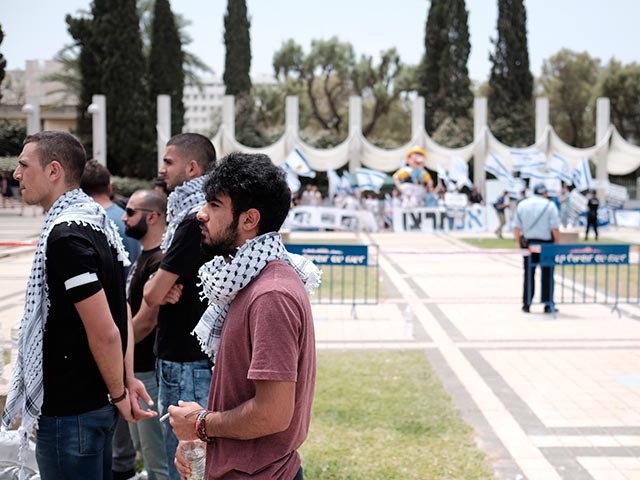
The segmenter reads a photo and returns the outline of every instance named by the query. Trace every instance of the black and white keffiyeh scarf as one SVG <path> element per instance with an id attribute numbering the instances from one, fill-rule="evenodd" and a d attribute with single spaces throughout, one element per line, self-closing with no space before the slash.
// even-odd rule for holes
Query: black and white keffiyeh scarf
<path id="1" fill-rule="evenodd" d="M 167 227 L 162 239 L 161 249 L 163 253 L 167 251 L 172 242 L 173 238 L 178 227 L 187 215 L 198 211 L 200 207 L 206 203 L 204 189 L 204 184 L 206 176 L 201 176 L 191 180 L 176 188 L 169 196 L 167 200 Z"/>
<path id="2" fill-rule="evenodd" d="M 281 260 L 292 266 L 304 284 L 309 295 L 320 285 L 322 272 L 310 261 L 302 256 L 287 252 L 278 233 L 271 232 L 249 240 L 242 246 L 238 250 L 231 262 L 227 263 L 222 256 L 218 256 L 203 265 L 198 272 L 203 290 L 201 295 L 209 300 L 209 306 L 196 326 L 192 333 L 196 335 L 204 352 L 214 361 L 219 347 L 222 328 L 231 303 L 238 293 L 252 281 L 266 266 L 270 261 Z"/>
<path id="3" fill-rule="evenodd" d="M 117 251 L 118 257 L 125 267 L 130 264 L 120 236 L 115 225 L 108 217 L 104 209 L 81 190 L 75 189 L 59 197 L 47 213 L 35 252 L 26 292 L 24 313 L 20 323 L 18 354 L 4 411 L 2 415 L 2 431 L 6 431 L 17 417 L 22 414 L 21 424 L 18 430 L 22 445 L 26 445 L 33 426 L 37 426 L 44 395 L 42 358 L 43 354 L 43 338 L 50 302 L 47 282 L 46 255 L 48 238 L 54 226 L 64 223 L 88 226 L 104 234 L 110 246 Z"/>

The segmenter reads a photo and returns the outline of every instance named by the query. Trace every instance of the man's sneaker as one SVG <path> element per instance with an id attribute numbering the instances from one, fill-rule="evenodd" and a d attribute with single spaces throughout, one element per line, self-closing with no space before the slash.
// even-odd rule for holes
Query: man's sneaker
<path id="1" fill-rule="evenodd" d="M 523 305 L 522 307 L 522 311 L 526 313 L 530 313 L 530 306 L 528 305 Z"/>
<path id="2" fill-rule="evenodd" d="M 548 306 L 548 305 L 544 307 L 544 313 L 556 313 L 560 311 L 556 308 L 555 308 L 553 312 L 552 311 L 551 306 Z"/>

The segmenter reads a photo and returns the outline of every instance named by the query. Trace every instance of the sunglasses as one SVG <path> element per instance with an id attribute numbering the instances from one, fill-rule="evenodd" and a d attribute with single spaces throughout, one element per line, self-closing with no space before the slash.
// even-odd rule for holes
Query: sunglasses
<path id="1" fill-rule="evenodd" d="M 126 209 L 125 207 L 125 212 L 128 217 L 133 217 L 136 213 L 137 211 L 154 212 L 156 211 L 152 210 L 153 209 L 137 208 L 135 209 L 128 207 Z M 159 212 L 158 215 L 160 215 Z"/>

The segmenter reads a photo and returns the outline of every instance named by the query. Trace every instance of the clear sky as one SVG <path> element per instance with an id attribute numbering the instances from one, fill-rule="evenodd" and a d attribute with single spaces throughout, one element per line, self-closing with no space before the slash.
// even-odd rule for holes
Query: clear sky
<path id="1" fill-rule="evenodd" d="M 395 46 L 404 63 L 417 64 L 424 51 L 424 34 L 428 3 L 424 0 L 325 0 L 321 2 L 305 0 L 246 0 L 251 20 L 252 74 L 270 74 L 273 54 L 287 39 L 292 38 L 308 52 L 312 39 L 337 37 L 353 44 L 356 54 L 369 54 L 377 57 L 380 51 Z M 562 48 L 585 51 L 605 62 L 614 57 L 626 63 L 640 62 L 640 0 L 526 0 L 529 50 L 532 74 L 540 75 L 542 62 Z M 71 42 L 64 20 L 66 14 L 90 8 L 91 0 L 0 0 L 0 19 L 5 35 L 0 51 L 7 58 L 8 69 L 24 68 L 24 62 L 29 59 L 48 60 L 64 45 Z M 221 76 L 224 64 L 223 19 L 227 2 L 223 0 L 172 0 L 172 9 L 193 22 L 187 29 L 194 41 L 185 48 L 196 54 Z M 496 37 L 497 0 L 466 0 L 472 49 L 468 65 L 471 78 L 480 81 L 487 79 L 490 71 L 489 54 L 491 48 L 490 37 Z"/>

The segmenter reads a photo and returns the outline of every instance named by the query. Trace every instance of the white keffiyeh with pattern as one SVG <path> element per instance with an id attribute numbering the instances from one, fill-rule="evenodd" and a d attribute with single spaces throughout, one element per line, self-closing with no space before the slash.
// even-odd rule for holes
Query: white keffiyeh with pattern
<path id="1" fill-rule="evenodd" d="M 110 246 L 117 251 L 118 257 L 125 267 L 130 264 L 120 236 L 115 225 L 108 217 L 104 209 L 81 190 L 75 189 L 60 196 L 48 211 L 36 249 L 27 286 L 24 313 L 20 323 L 18 354 L 6 403 L 2 418 L 2 431 L 6 430 L 22 414 L 21 424 L 19 430 L 21 444 L 26 445 L 33 426 L 37 426 L 44 396 L 43 377 L 43 336 L 50 304 L 47 281 L 46 258 L 48 238 L 54 226 L 64 223 L 88 226 L 104 234 Z"/>
<path id="2" fill-rule="evenodd" d="M 287 252 L 278 233 L 271 232 L 249 240 L 239 248 L 231 262 L 227 263 L 222 256 L 218 256 L 203 265 L 198 272 L 203 290 L 202 295 L 209 300 L 209 306 L 192 333 L 196 335 L 204 352 L 214 361 L 219 347 L 222 328 L 231 303 L 238 293 L 254 279 L 272 260 L 282 260 L 292 266 L 304 284 L 307 292 L 311 294 L 320 284 L 322 272 L 310 261 L 302 256 Z"/>
<path id="3" fill-rule="evenodd" d="M 188 214 L 197 212 L 201 206 L 206 203 L 204 191 L 204 184 L 206 176 L 201 176 L 191 180 L 176 188 L 169 196 L 167 200 L 167 227 L 161 245 L 161 251 L 166 252 L 171 244 L 176 231 L 180 224 Z"/>

